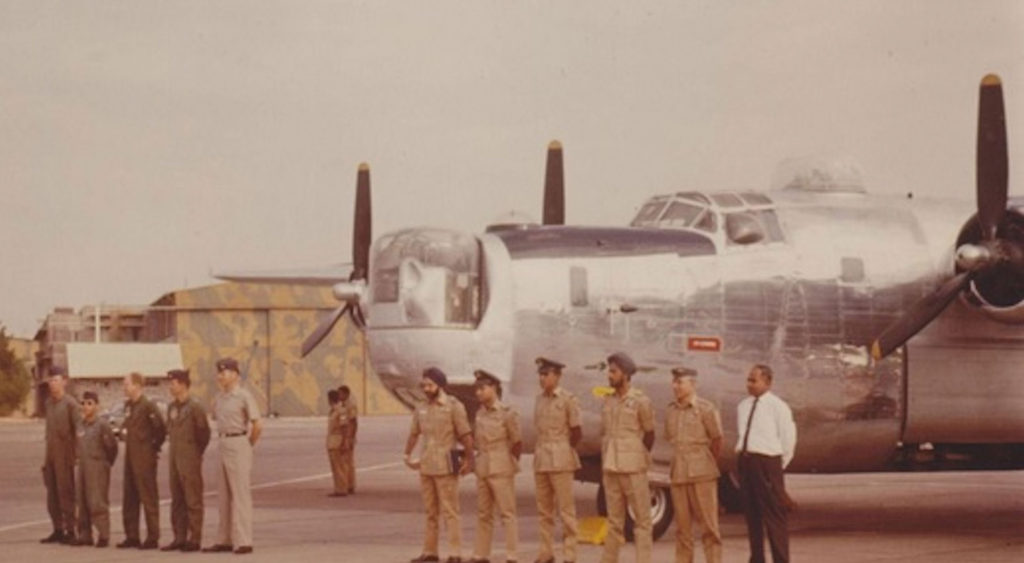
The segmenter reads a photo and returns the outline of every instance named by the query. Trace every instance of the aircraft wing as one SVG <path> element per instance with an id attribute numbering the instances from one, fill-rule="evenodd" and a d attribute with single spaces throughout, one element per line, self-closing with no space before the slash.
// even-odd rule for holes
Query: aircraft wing
<path id="1" fill-rule="evenodd" d="M 326 266 L 286 269 L 244 271 L 215 273 L 214 277 L 227 281 L 255 283 L 272 283 L 310 285 L 329 285 L 348 280 L 352 269 L 352 263 L 341 263 Z"/>

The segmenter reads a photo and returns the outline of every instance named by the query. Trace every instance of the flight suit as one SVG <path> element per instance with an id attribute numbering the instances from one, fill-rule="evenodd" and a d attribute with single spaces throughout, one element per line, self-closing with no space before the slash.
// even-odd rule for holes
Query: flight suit
<path id="1" fill-rule="evenodd" d="M 78 469 L 77 489 L 78 495 L 78 521 L 79 541 L 92 542 L 92 527 L 96 528 L 99 540 L 109 541 L 110 535 L 109 493 L 110 469 L 119 453 L 117 441 L 108 423 L 95 416 L 91 421 L 82 420 L 77 433 Z"/>
<path id="2" fill-rule="evenodd" d="M 609 532 L 602 558 L 602 563 L 613 563 L 617 561 L 620 547 L 625 542 L 624 531 L 627 501 L 635 517 L 634 538 L 637 552 L 636 563 L 649 563 L 651 559 L 652 541 L 652 522 L 650 510 L 650 493 L 647 471 L 651 461 L 650 454 L 643 442 L 644 433 L 654 431 L 654 414 L 650 399 L 639 389 L 632 386 L 623 397 L 613 394 L 606 396 L 602 411 L 602 480 L 608 512 Z"/>
<path id="3" fill-rule="evenodd" d="M 347 422 L 343 405 L 339 402 L 331 406 L 328 418 L 328 429 L 326 439 L 326 447 L 333 477 L 334 495 L 346 495 L 350 487 L 348 480 L 348 473 L 344 465 L 343 450 L 345 443 L 345 435 Z"/>
<path id="4" fill-rule="evenodd" d="M 420 459 L 420 475 L 421 489 L 426 515 L 423 554 L 437 556 L 439 552 L 438 546 L 439 516 L 443 515 L 449 539 L 450 557 L 461 557 L 461 546 L 460 519 L 457 492 L 458 467 L 453 465 L 450 453 L 455 447 L 457 439 L 471 432 L 465 407 L 460 401 L 440 390 L 436 400 L 417 407 L 413 414 L 409 439 L 418 438 L 421 434 L 424 438 Z"/>
<path id="5" fill-rule="evenodd" d="M 341 450 L 341 458 L 342 466 L 346 475 L 346 480 L 348 488 L 348 493 L 354 493 L 355 485 L 355 466 L 354 459 L 355 435 L 357 427 L 358 409 L 354 399 L 350 398 L 340 403 L 342 405 L 346 415 L 345 434 L 345 438 Z"/>
<path id="6" fill-rule="evenodd" d="M 140 501 L 144 510 L 147 532 L 146 541 L 156 543 L 159 539 L 159 499 L 156 476 L 158 454 L 166 436 L 166 429 L 164 421 L 156 406 L 150 399 L 144 395 L 134 402 L 125 401 L 125 419 L 123 424 L 125 447 L 123 495 L 123 523 L 127 540 L 140 540 Z"/>
<path id="7" fill-rule="evenodd" d="M 205 410 L 192 396 L 183 401 L 174 400 L 168 408 L 167 423 L 169 450 L 169 480 L 171 492 L 171 523 L 175 544 L 192 543 L 200 545 L 204 517 L 202 463 L 203 455 L 212 435 Z"/>
<path id="8" fill-rule="evenodd" d="M 557 504 L 563 528 L 563 560 L 576 561 L 578 529 L 573 491 L 573 473 L 581 467 L 578 454 L 570 442 L 570 428 L 581 426 L 580 410 L 575 397 L 569 392 L 559 387 L 551 395 L 541 392 L 535 400 L 534 421 L 537 436 L 534 459 L 534 474 L 536 486 L 536 500 L 540 521 L 540 532 L 541 542 L 538 560 L 545 561 L 554 558 L 553 538 L 555 505 Z"/>
<path id="9" fill-rule="evenodd" d="M 55 532 L 61 532 L 73 538 L 75 533 L 75 484 L 74 469 L 76 454 L 76 430 L 81 422 L 80 408 L 76 400 L 66 392 L 61 399 L 47 398 L 45 405 L 46 422 L 45 431 L 46 444 L 44 462 L 42 469 L 44 481 L 47 491 L 47 507 Z"/>
<path id="10" fill-rule="evenodd" d="M 221 392 L 215 399 L 214 413 L 219 438 L 220 461 L 218 465 L 219 485 L 219 506 L 218 545 L 251 546 L 253 541 L 251 479 L 253 447 L 249 439 L 250 423 L 260 419 L 259 407 L 252 395 L 239 385 L 231 391 Z"/>
<path id="11" fill-rule="evenodd" d="M 692 563 L 694 547 L 692 527 L 692 520 L 695 516 L 703 529 L 702 539 L 706 561 L 710 563 L 721 563 L 721 539 L 718 516 L 717 482 L 719 471 L 715 457 L 710 447 L 712 441 L 722 437 L 720 414 L 710 401 L 693 396 L 689 401 L 681 404 L 678 400 L 670 403 L 666 411 L 665 438 L 673 447 L 673 456 L 670 471 L 671 491 L 677 529 L 675 557 L 676 563 Z"/>
<path id="12" fill-rule="evenodd" d="M 516 561 L 518 535 L 514 478 L 519 469 L 518 462 L 512 451 L 513 445 L 521 442 L 521 430 L 518 412 L 498 401 L 489 407 L 482 405 L 477 412 L 475 424 L 474 443 L 477 450 L 475 472 L 477 479 L 477 529 L 473 556 L 478 559 L 490 559 L 495 504 L 500 514 L 506 541 L 506 561 Z"/>

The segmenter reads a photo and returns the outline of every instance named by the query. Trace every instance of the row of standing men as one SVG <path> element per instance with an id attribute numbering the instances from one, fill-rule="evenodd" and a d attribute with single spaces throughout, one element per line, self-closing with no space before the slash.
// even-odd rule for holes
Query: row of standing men
<path id="1" fill-rule="evenodd" d="M 445 393 L 448 378 L 439 368 L 429 368 L 423 372 L 421 386 L 428 400 L 414 411 L 404 455 L 405 464 L 419 473 L 426 520 L 422 553 L 410 563 L 440 562 L 439 533 L 442 518 L 448 534 L 449 563 L 462 563 L 457 487 L 458 477 L 473 471 L 477 478 L 477 526 L 471 563 L 490 563 L 495 508 L 500 515 L 505 534 L 506 562 L 517 562 L 518 536 L 514 480 L 522 447 L 519 414 L 501 401 L 501 379 L 484 370 L 475 370 L 475 393 L 480 406 L 472 429 L 463 403 Z M 619 352 L 607 357 L 609 386 L 615 391 L 605 397 L 602 409 L 602 482 L 607 507 L 609 534 L 604 545 L 601 563 L 616 563 L 624 542 L 627 505 L 633 516 L 637 563 L 650 563 L 653 539 L 648 470 L 655 438 L 655 419 L 651 401 L 641 390 L 629 385 L 637 366 L 627 354 Z M 772 373 L 770 366 L 755 364 L 747 378 L 748 397 L 737 406 L 737 426 L 740 431 L 736 451 L 752 563 L 764 562 L 764 537 L 767 530 L 773 562 L 788 562 L 787 501 L 782 472 L 793 456 L 797 435 L 789 406 L 770 392 Z M 718 520 L 717 484 L 722 436 L 721 418 L 714 404 L 696 395 L 696 370 L 680 367 L 671 370 L 675 400 L 668 405 L 663 438 L 674 447 L 670 475 L 676 527 L 675 561 L 682 563 L 694 561 L 693 522 L 701 525 L 704 557 L 709 562 L 721 562 L 722 546 Z M 564 563 L 577 561 L 578 526 L 573 495 L 573 475 L 581 466 L 576 447 L 583 436 L 577 399 L 558 384 L 565 364 L 540 356 L 536 361 L 540 389 L 534 408 L 536 442 L 533 468 L 540 525 L 540 547 L 535 563 L 555 563 L 554 520 L 557 512 L 563 528 L 562 554 Z M 420 438 L 424 441 L 419 459 L 411 457 Z"/>
<path id="2" fill-rule="evenodd" d="M 218 469 L 220 518 L 217 543 L 201 549 L 204 510 L 202 460 L 212 433 L 203 405 L 190 395 L 191 378 L 187 370 L 170 370 L 167 375 L 172 402 L 168 405 L 166 422 L 154 402 L 143 394 L 144 378 L 137 372 L 124 377 L 125 413 L 122 428 L 125 445 L 122 513 L 125 538 L 116 547 L 190 552 L 194 551 L 252 553 L 252 505 L 250 483 L 253 449 L 262 431 L 259 407 L 252 395 L 241 386 L 237 360 L 225 357 L 216 363 L 219 392 L 213 404 L 213 417 L 217 424 L 219 455 Z M 118 443 L 107 421 L 98 415 L 99 397 L 91 391 L 83 393 L 81 406 L 66 390 L 67 376 L 58 368 L 48 378 L 50 396 L 46 402 L 46 448 L 42 469 L 53 532 L 40 542 L 85 546 L 107 547 L 110 541 L 109 472 L 118 454 Z M 166 439 L 167 443 L 173 541 L 159 547 L 159 499 L 156 477 L 159 453 Z M 140 527 L 140 507 L 145 516 L 146 535 L 143 540 Z"/>

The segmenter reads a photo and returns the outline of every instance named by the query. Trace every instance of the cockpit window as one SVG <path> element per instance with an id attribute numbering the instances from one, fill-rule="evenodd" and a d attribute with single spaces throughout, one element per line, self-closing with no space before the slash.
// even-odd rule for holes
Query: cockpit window
<path id="1" fill-rule="evenodd" d="M 657 221 L 663 209 L 665 208 L 666 203 L 663 199 L 662 201 L 650 201 L 643 206 L 630 225 L 639 227 L 652 225 Z"/>
<path id="2" fill-rule="evenodd" d="M 406 322 L 411 325 L 474 325 L 479 322 L 481 313 L 481 276 L 479 241 L 469 234 L 437 229 L 412 229 L 382 238 L 376 243 L 371 277 L 373 303 L 401 303 L 404 307 Z"/>
<path id="3" fill-rule="evenodd" d="M 707 232 L 714 233 L 717 229 L 717 214 L 707 209 L 704 213 L 693 226 L 695 228 Z"/>
<path id="4" fill-rule="evenodd" d="M 743 204 L 742 200 L 736 195 L 732 193 L 717 193 L 710 196 L 716 204 L 722 207 L 741 207 Z"/>
<path id="5" fill-rule="evenodd" d="M 703 208 L 698 206 L 677 201 L 673 201 L 662 218 L 661 222 L 675 226 L 690 226 L 700 214 Z"/>

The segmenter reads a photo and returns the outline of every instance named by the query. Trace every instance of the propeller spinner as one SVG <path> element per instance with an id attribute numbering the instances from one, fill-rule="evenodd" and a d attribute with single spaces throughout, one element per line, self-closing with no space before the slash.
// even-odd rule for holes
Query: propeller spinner
<path id="1" fill-rule="evenodd" d="M 872 345 L 872 355 L 876 360 L 883 358 L 901 346 L 938 316 L 972 281 L 1000 266 L 1008 264 L 1018 271 L 1022 267 L 1021 260 L 1024 251 L 1016 241 L 999 237 L 1006 213 L 1008 177 L 1008 155 L 1003 96 L 1001 80 L 997 75 L 989 74 L 980 83 L 976 167 L 977 218 L 981 233 L 978 244 L 963 244 L 957 250 L 957 273 L 934 292 L 918 301 L 901 317 L 885 329 Z"/>
<path id="2" fill-rule="evenodd" d="M 358 167 L 353 230 L 353 268 L 348 282 L 365 282 L 368 278 L 370 246 L 372 242 L 372 230 L 370 180 L 370 170 L 368 164 L 362 163 Z M 345 304 L 334 310 L 330 316 L 322 322 L 317 327 L 304 341 L 301 350 L 302 357 L 307 356 L 330 332 L 338 321 L 348 312 L 354 324 L 361 328 L 365 325 L 365 318 L 358 299 L 348 297 Z"/>

